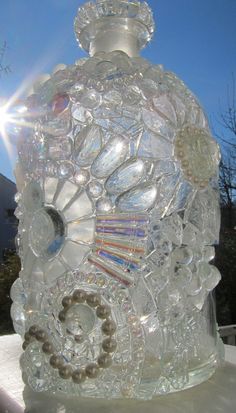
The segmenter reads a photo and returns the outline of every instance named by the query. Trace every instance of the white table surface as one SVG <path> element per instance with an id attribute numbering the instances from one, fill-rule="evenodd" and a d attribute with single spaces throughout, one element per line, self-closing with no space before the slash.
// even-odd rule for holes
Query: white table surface
<path id="1" fill-rule="evenodd" d="M 165 396 L 157 397 L 150 401 L 144 402 L 129 400 L 119 400 L 111 401 L 99 399 L 71 398 L 44 393 L 35 393 L 23 384 L 18 361 L 21 353 L 21 340 L 19 336 L 14 335 L 0 337 L 0 358 L 1 362 L 0 377 L 0 413 L 92 413 L 93 411 L 97 413 L 163 413 L 236 413 L 236 347 L 225 346 L 226 352 L 226 361 L 225 365 L 218 369 L 214 376 L 206 382 L 191 389 Z"/>

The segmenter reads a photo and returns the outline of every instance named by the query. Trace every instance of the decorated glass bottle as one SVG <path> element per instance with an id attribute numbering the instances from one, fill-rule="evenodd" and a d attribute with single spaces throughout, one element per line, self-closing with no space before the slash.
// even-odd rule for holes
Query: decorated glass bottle
<path id="1" fill-rule="evenodd" d="M 113 398 L 125 397 L 147 399 L 157 395 L 188 388 L 209 378 L 214 372 L 219 360 L 219 343 L 211 292 L 221 278 L 218 270 L 210 263 L 214 257 L 214 245 L 218 242 L 220 219 L 217 181 L 219 150 L 211 135 L 206 117 L 196 98 L 174 74 L 163 70 L 162 66 L 155 66 L 138 56 L 140 50 L 151 39 L 154 28 L 152 13 L 145 2 L 122 0 L 98 0 L 85 4 L 79 11 L 75 21 L 75 32 L 80 45 L 91 55 L 70 66 L 58 65 L 51 76 L 43 76 L 34 86 L 34 93 L 25 100 L 24 125 L 20 133 L 16 170 L 19 228 L 17 240 L 23 270 L 11 289 L 13 322 L 16 331 L 24 338 L 21 366 L 25 382 L 37 391 L 50 391 L 85 396 Z"/>

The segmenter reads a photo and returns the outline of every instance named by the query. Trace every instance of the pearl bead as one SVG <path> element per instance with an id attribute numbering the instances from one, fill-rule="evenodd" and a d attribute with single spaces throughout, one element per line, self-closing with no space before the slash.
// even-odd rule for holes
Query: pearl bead
<path id="1" fill-rule="evenodd" d="M 98 280 L 97 278 L 96 285 L 100 287 L 104 287 L 106 283 L 105 279 L 101 278 L 99 278 Z"/>
<path id="2" fill-rule="evenodd" d="M 185 167 L 185 168 L 189 166 L 189 161 L 187 160 L 183 160 L 182 162 L 182 166 Z"/>
<path id="3" fill-rule="evenodd" d="M 208 185 L 208 181 L 201 181 L 200 184 L 199 183 L 201 189 L 203 189 Z"/>
<path id="4" fill-rule="evenodd" d="M 102 347 L 104 351 L 108 353 L 112 353 L 116 350 L 117 346 L 117 342 L 113 339 L 112 338 L 109 338 L 105 339 L 102 343 Z"/>
<path id="5" fill-rule="evenodd" d="M 86 300 L 88 305 L 92 307 L 97 307 L 100 303 L 100 297 L 96 294 L 93 293 L 88 295 Z"/>
<path id="6" fill-rule="evenodd" d="M 81 369 L 79 369 L 75 370 L 72 374 L 72 379 L 74 383 L 78 384 L 83 383 L 86 379 L 86 375 L 85 371 Z"/>
<path id="7" fill-rule="evenodd" d="M 52 354 L 54 350 L 53 346 L 50 342 L 46 341 L 46 343 L 45 341 L 42 347 L 42 351 L 47 354 Z"/>
<path id="8" fill-rule="evenodd" d="M 29 329 L 29 333 L 31 336 L 35 336 L 35 335 L 38 330 L 39 329 L 37 325 L 32 325 Z"/>
<path id="9" fill-rule="evenodd" d="M 98 365 L 102 368 L 106 368 L 110 367 L 112 363 L 112 359 L 110 355 L 106 353 L 104 353 L 99 356 L 97 362 L 98 360 Z"/>
<path id="10" fill-rule="evenodd" d="M 86 280 L 87 283 L 90 284 L 94 284 L 95 282 L 95 276 L 92 274 L 88 274 Z"/>
<path id="11" fill-rule="evenodd" d="M 45 331 L 41 329 L 37 331 L 35 335 L 36 339 L 37 340 L 41 342 L 42 342 L 46 341 L 47 337 L 47 335 Z"/>
<path id="12" fill-rule="evenodd" d="M 182 148 L 183 146 L 183 142 L 181 140 L 177 140 L 176 143 L 176 147 L 178 148 Z"/>
<path id="13" fill-rule="evenodd" d="M 32 337 L 30 333 L 28 332 L 26 332 L 24 336 L 25 341 L 28 342 L 32 339 Z"/>
<path id="14" fill-rule="evenodd" d="M 106 320 L 102 325 L 102 330 L 105 335 L 113 335 L 116 330 L 116 326 L 113 320 Z"/>
<path id="15" fill-rule="evenodd" d="M 177 156 L 181 159 L 183 159 L 184 156 L 184 152 L 180 150 L 177 152 Z"/>
<path id="16" fill-rule="evenodd" d="M 49 361 L 50 365 L 55 369 L 62 367 L 64 363 L 64 361 L 62 357 L 54 354 L 55 355 L 52 355 Z"/>
<path id="17" fill-rule="evenodd" d="M 65 322 L 66 318 L 66 310 L 65 309 L 61 311 L 60 312 L 58 316 L 59 319 L 62 323 Z"/>
<path id="18" fill-rule="evenodd" d="M 72 367 L 68 365 L 65 365 L 59 368 L 59 373 L 60 377 L 64 379 L 68 379 L 71 378 L 73 372 Z"/>
<path id="19" fill-rule="evenodd" d="M 99 374 L 99 368 L 97 364 L 92 363 L 92 364 L 87 365 L 85 371 L 88 378 L 97 378 Z"/>
<path id="20" fill-rule="evenodd" d="M 30 342 L 24 341 L 22 345 L 22 349 L 25 351 L 29 343 Z"/>
<path id="21" fill-rule="evenodd" d="M 62 303 L 63 307 L 67 308 L 67 307 L 71 306 L 73 301 L 72 299 L 73 298 L 69 296 L 65 296 L 62 301 Z"/>
<path id="22" fill-rule="evenodd" d="M 99 305 L 97 308 L 96 313 L 97 317 L 102 318 L 100 319 L 105 319 L 110 315 L 111 311 L 110 307 L 109 307 L 105 305 Z"/>
<path id="23" fill-rule="evenodd" d="M 86 297 L 86 293 L 82 290 L 75 290 L 73 294 L 73 301 L 77 303 L 83 303 L 85 301 Z"/>

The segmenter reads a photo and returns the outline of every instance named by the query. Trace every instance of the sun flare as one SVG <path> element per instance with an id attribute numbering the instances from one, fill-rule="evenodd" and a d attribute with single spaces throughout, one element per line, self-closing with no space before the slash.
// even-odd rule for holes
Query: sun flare
<path id="1" fill-rule="evenodd" d="M 0 106 L 0 133 L 4 133 L 3 132 L 5 128 L 6 123 L 8 122 L 10 117 L 7 111 L 7 107 L 5 104 L 4 106 Z"/>

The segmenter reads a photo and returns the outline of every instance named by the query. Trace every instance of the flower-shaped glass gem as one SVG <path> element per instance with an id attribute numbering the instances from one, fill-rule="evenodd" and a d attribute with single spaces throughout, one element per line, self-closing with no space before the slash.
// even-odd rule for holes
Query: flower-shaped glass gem
<path id="1" fill-rule="evenodd" d="M 180 160 L 182 168 L 187 179 L 193 184 L 199 187 L 206 187 L 208 184 L 210 179 L 216 174 L 220 158 L 219 146 L 217 144 L 207 132 L 206 130 L 198 128 L 194 126 L 186 126 L 177 134 L 177 138 L 175 144 L 175 155 Z"/>

